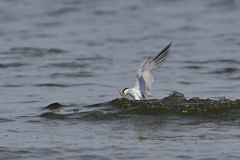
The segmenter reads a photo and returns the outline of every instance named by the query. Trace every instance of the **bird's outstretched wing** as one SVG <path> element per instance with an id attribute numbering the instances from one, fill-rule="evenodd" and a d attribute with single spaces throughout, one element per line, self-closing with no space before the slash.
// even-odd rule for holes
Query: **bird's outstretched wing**
<path id="1" fill-rule="evenodd" d="M 142 95 L 149 95 L 150 93 L 151 84 L 152 84 L 154 76 L 154 71 L 158 70 L 166 58 L 167 54 L 168 55 L 171 45 L 172 42 L 167 46 L 154 58 L 149 62 L 147 64 L 146 61 L 148 60 L 148 56 L 139 67 L 139 68 L 137 71 L 136 77 L 136 81 L 135 88 L 138 88 L 141 92 Z"/>

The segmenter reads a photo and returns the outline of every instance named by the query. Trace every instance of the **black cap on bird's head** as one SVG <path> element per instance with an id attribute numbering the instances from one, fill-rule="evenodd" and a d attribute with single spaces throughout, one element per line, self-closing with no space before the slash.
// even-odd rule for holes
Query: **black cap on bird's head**
<path id="1" fill-rule="evenodd" d="M 130 88 L 124 88 L 122 92 L 123 94 L 125 90 Z"/>
<path id="2" fill-rule="evenodd" d="M 120 90 L 119 93 L 120 94 L 123 99 L 126 95 L 124 92 L 126 89 L 130 89 L 128 88 L 124 88 L 121 94 Z"/>

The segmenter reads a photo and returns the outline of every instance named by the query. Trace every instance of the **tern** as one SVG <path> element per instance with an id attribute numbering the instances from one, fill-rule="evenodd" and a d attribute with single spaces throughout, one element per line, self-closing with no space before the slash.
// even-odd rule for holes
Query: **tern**
<path id="1" fill-rule="evenodd" d="M 126 95 L 130 95 L 134 100 L 146 100 L 146 97 L 150 95 L 150 91 L 151 85 L 153 81 L 154 76 L 154 72 L 158 70 L 161 66 L 165 59 L 166 59 L 170 49 L 172 42 L 168 44 L 157 56 L 147 63 L 148 57 L 146 57 L 142 64 L 139 67 L 136 74 L 136 83 L 134 87 L 132 88 L 127 88 L 123 89 L 122 93 L 119 91 L 120 94 L 123 99 Z"/>

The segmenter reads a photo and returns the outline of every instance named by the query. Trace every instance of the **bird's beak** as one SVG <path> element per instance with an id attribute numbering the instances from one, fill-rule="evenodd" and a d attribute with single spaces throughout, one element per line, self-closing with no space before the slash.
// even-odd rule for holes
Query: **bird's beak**
<path id="1" fill-rule="evenodd" d="M 121 93 L 119 90 L 119 93 L 123 99 L 125 97 L 125 93 Z"/>

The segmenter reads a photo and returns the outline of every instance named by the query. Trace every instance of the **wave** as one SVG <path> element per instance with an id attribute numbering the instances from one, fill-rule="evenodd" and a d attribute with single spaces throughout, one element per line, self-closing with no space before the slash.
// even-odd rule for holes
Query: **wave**
<path id="1" fill-rule="evenodd" d="M 185 98 L 184 94 L 174 91 L 166 97 L 162 99 L 154 99 L 137 101 L 133 100 L 125 99 L 116 99 L 106 102 L 97 104 L 89 105 L 80 105 L 76 104 L 66 105 L 58 103 L 53 103 L 43 108 L 44 113 L 40 114 L 40 117 L 52 119 L 64 120 L 65 119 L 74 119 L 83 121 L 106 120 L 112 120 L 127 119 L 140 116 L 145 116 L 149 117 L 153 116 L 164 117 L 169 119 L 174 116 L 177 117 L 197 117 L 211 119 L 234 120 L 239 119 L 240 111 L 240 100 L 231 100 L 226 98 L 218 99 L 220 100 L 202 99 L 196 97 L 189 99 Z"/>

